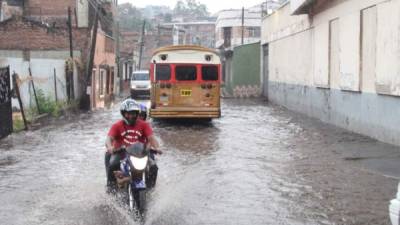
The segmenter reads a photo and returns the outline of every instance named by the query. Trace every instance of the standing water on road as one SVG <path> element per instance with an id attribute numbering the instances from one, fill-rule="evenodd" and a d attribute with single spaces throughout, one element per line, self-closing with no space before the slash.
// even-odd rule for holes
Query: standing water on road
<path id="1" fill-rule="evenodd" d="M 390 224 L 387 215 L 387 204 L 395 192 L 396 180 L 365 170 L 358 162 L 344 160 L 341 156 L 346 149 L 365 149 L 371 151 L 375 148 L 385 149 L 395 157 L 400 157 L 395 148 L 358 135 L 289 113 L 275 106 L 270 106 L 259 100 L 224 100 L 222 109 L 223 117 L 206 124 L 175 123 L 159 121 L 151 122 L 165 154 L 158 157 L 159 175 L 156 188 L 151 192 L 145 224 L 163 225 L 182 224 L 323 224 Z M 111 124 L 121 118 L 117 106 L 111 109 L 82 115 L 63 124 L 51 125 L 40 130 L 18 133 L 0 141 L 0 224 L 138 224 L 105 193 L 104 147 L 105 137 Z"/>

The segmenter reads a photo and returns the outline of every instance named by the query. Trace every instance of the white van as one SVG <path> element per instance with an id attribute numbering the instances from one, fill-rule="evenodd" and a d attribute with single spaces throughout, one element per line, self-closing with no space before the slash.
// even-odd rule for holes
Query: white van
<path id="1" fill-rule="evenodd" d="M 150 80 L 149 71 L 147 70 L 143 70 L 139 71 L 134 71 L 131 76 L 130 85 L 130 89 L 131 97 L 134 98 L 138 97 L 143 95 L 150 96 L 151 83 Z"/>

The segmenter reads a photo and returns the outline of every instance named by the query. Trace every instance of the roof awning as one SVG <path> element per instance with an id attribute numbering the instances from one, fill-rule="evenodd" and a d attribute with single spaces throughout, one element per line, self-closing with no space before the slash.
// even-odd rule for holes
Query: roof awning
<path id="1" fill-rule="evenodd" d="M 292 15 L 307 14 L 308 14 L 310 8 L 315 1 L 316 3 L 316 0 L 292 0 L 290 1 L 291 13 Z"/>

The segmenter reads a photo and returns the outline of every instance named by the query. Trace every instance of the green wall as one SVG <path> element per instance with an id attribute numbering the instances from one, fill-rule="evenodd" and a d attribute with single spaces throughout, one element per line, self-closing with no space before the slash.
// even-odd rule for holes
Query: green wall
<path id="1" fill-rule="evenodd" d="M 256 97 L 260 96 L 261 92 L 260 69 L 260 44 L 258 41 L 257 43 L 244 45 L 236 47 L 234 49 L 232 67 L 232 77 L 229 77 L 226 84 L 227 91 L 232 95 L 236 97 Z"/>

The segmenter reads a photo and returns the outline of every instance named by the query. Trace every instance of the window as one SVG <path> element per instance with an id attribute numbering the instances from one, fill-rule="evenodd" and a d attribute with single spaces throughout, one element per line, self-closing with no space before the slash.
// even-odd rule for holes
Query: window
<path id="1" fill-rule="evenodd" d="M 224 47 L 230 47 L 231 43 L 231 38 L 232 28 L 230 27 L 225 27 L 224 26 L 223 31 Z"/>
<path id="2" fill-rule="evenodd" d="M 197 79 L 196 68 L 195 66 L 177 66 L 176 69 L 176 80 L 181 81 L 192 81 Z"/>
<path id="3" fill-rule="evenodd" d="M 216 66 L 203 66 L 202 69 L 202 80 L 207 81 L 217 81 L 218 79 L 218 67 Z"/>
<path id="4" fill-rule="evenodd" d="M 171 76 L 170 66 L 168 65 L 156 65 L 156 79 L 157 81 L 162 80 L 166 81 L 170 80 Z"/>
<path id="5" fill-rule="evenodd" d="M 132 78 L 132 80 L 145 81 L 150 80 L 149 75 L 148 73 L 133 73 Z"/>
<path id="6" fill-rule="evenodd" d="M 26 50 L 23 50 L 23 60 L 26 61 L 30 61 L 30 51 Z"/>
<path id="7" fill-rule="evenodd" d="M 110 80 L 111 78 L 110 84 L 111 82 L 110 87 L 110 94 L 113 94 L 114 92 L 114 67 L 111 67 L 110 72 L 111 70 Z"/>
<path id="8" fill-rule="evenodd" d="M 248 34 L 248 36 L 251 37 L 260 37 L 261 33 L 260 31 L 260 27 L 249 27 L 247 28 Z"/>
<path id="9" fill-rule="evenodd" d="M 104 70 L 100 70 L 99 85 L 99 95 L 104 95 L 104 72 L 105 72 Z"/>
<path id="10" fill-rule="evenodd" d="M 105 42 L 105 52 L 110 53 L 114 53 L 114 41 L 110 38 L 106 37 Z"/>

